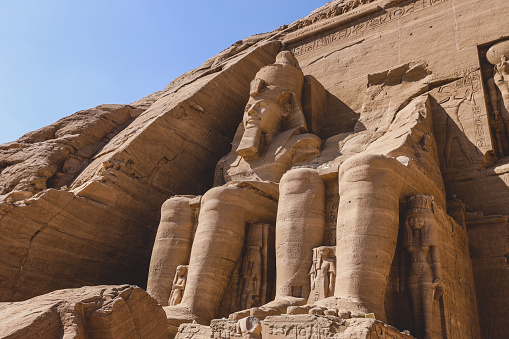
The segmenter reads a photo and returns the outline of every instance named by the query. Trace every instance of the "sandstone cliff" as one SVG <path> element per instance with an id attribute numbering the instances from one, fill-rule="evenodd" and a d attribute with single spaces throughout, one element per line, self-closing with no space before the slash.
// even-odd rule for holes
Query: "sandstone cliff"
<path id="1" fill-rule="evenodd" d="M 506 0 L 494 0 L 488 5 L 479 0 L 334 0 L 302 19 L 274 31 L 246 38 L 176 79 L 164 89 L 128 105 L 103 105 L 76 113 L 0 147 L 0 302 L 0 316 L 12 325 L 5 336 L 38 333 L 40 323 L 57 322 L 47 333 L 60 333 L 71 312 L 57 300 L 70 300 L 74 306 L 84 302 L 71 291 L 40 296 L 57 289 L 108 284 L 146 284 L 150 257 L 163 202 L 173 195 L 202 194 L 212 187 L 216 164 L 229 150 L 250 93 L 250 82 L 262 67 L 273 63 L 280 49 L 293 52 L 306 76 L 304 87 L 315 94 L 303 93 L 303 108 L 313 113 L 307 128 L 324 142 L 316 166 L 326 182 L 326 225 L 324 245 L 335 247 L 339 200 L 338 171 L 347 157 L 362 152 L 393 158 L 427 177 L 419 184 L 437 188 L 436 206 L 441 219 L 440 237 L 446 254 L 443 263 L 447 278 L 445 300 L 434 303 L 434 336 L 446 338 L 467 336 L 502 337 L 509 331 L 507 323 L 509 294 L 508 244 L 509 196 L 509 126 L 503 126 L 503 92 L 492 86 L 494 77 L 504 67 L 490 64 L 486 58 L 490 46 L 508 40 Z M 397 239 L 390 275 L 382 277 L 387 285 L 385 305 L 390 325 L 412 327 L 410 299 L 401 289 L 398 257 L 404 250 L 401 239 Z M 113 291 L 111 299 L 124 299 L 124 288 L 148 301 L 136 287 L 123 287 Z M 18 317 L 29 304 L 42 311 L 43 317 Z M 96 287 L 79 292 L 104 298 Z M 115 323 L 141 325 L 125 319 Z M 196 327 L 181 328 L 182 336 Z M 417 122 L 427 120 L 425 132 Z M 162 309 L 149 306 L 158 315 Z M 311 99 L 318 93 L 323 100 Z M 406 181 L 421 180 L 406 176 Z"/>

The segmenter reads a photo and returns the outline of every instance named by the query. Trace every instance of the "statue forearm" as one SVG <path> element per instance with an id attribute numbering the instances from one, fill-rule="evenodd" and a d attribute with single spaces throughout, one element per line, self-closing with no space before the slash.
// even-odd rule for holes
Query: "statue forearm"
<path id="1" fill-rule="evenodd" d="M 498 113 L 499 109 L 498 108 L 498 95 L 495 83 L 494 83 L 493 79 L 490 79 L 488 82 L 488 89 L 490 101 L 491 106 L 494 113 Z"/>
<path id="2" fill-rule="evenodd" d="M 438 249 L 437 250 L 436 246 L 432 246 L 430 250 L 431 252 L 432 261 L 433 281 L 440 280 L 441 280 L 441 263 L 440 261 Z"/>

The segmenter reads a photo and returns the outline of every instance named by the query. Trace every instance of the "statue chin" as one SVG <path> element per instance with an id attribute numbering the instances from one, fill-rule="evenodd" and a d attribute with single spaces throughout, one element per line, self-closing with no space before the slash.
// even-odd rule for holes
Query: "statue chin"
<path id="1" fill-rule="evenodd" d="M 238 155 L 239 155 L 246 159 L 259 158 L 259 153 L 260 146 L 262 139 L 262 130 L 259 126 L 253 127 L 248 126 L 245 131 L 240 143 L 236 151 Z"/>

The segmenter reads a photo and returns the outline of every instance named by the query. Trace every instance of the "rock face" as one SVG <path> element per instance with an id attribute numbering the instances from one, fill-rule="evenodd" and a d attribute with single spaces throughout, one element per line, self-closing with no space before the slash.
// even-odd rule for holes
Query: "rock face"
<path id="1" fill-rule="evenodd" d="M 25 199 L 36 193 L 48 188 L 60 188 L 71 184 L 74 179 L 88 164 L 93 156 L 117 134 L 136 118 L 142 111 L 131 106 L 119 105 L 102 105 L 95 108 L 78 112 L 53 124 L 33 132 L 28 133 L 16 141 L 1 146 L 0 153 L 0 167 L 2 175 L 0 181 L 0 194 L 4 199 L 21 200 Z"/>
<path id="2" fill-rule="evenodd" d="M 0 304 L 0 338 L 90 338 L 167 338 L 166 319 L 163 309 L 143 290 L 135 286 L 125 285 L 121 286 L 97 286 L 55 291 L 38 297 L 21 302 L 5 302 Z"/>
<path id="3" fill-rule="evenodd" d="M 105 105 L 76 114 L 0 147 L 0 301 L 20 301 L 58 289 L 92 284 L 147 283 L 147 290 L 165 310 L 169 333 L 181 337 L 210 337 L 217 328 L 228 328 L 228 335 L 255 338 L 322 334 L 327 337 L 406 337 L 391 325 L 420 338 L 503 338 L 508 331 L 508 281 L 509 159 L 509 51 L 506 0 L 492 0 L 488 6 L 479 0 L 334 0 L 307 17 L 269 33 L 246 38 L 170 83 L 165 89 L 129 105 Z"/>
<path id="4" fill-rule="evenodd" d="M 158 223 L 160 206 L 168 196 L 180 193 L 201 193 L 212 181 L 215 164 L 229 144 L 234 132 L 233 127 L 238 124 L 249 88 L 249 81 L 261 67 L 273 61 L 280 42 L 264 42 L 231 57 L 212 69 L 205 67 L 183 82 L 179 78 L 164 91 L 133 104 L 135 108 L 116 106 L 123 114 L 125 127 L 116 134 L 112 132 L 115 125 L 106 119 L 108 112 L 103 108 L 93 109 L 97 116 L 83 112 L 65 119 L 47 130 L 30 134 L 13 143 L 4 145 L 6 157 L 0 160 L 2 164 L 10 164 L 10 157 L 17 156 L 26 163 L 35 162 L 33 167 L 26 165 L 26 186 L 11 165 L 2 170 L 1 182 L 5 182 L 4 200 L 0 204 L 0 221 L 1 247 L 8 249 L 0 260 L 0 300 L 9 301 L 22 300 L 60 288 L 97 284 L 130 282 L 145 286 L 150 254 Z M 40 191 L 45 185 L 34 186 L 28 182 L 67 182 L 68 189 L 49 189 Z M 79 161 L 73 155 L 66 158 L 74 144 L 76 149 L 89 149 L 89 157 Z M 90 131 L 91 136 L 68 133 L 93 124 Z M 66 163 L 75 161 L 80 170 L 66 171 Z M 24 140 L 33 141 L 15 154 L 16 145 L 25 145 Z M 59 128 L 63 131 L 54 139 L 51 133 Z M 9 191 L 10 187 L 25 190 L 19 192 Z M 45 153 L 38 153 L 39 148 L 52 150 Z M 42 174 L 36 172 L 44 165 L 46 169 Z M 130 113 L 136 112 L 137 117 L 133 122 Z M 220 95 L 223 100 L 210 100 Z M 187 164 L 185 169 L 174 164 Z M 149 107 L 140 116 L 140 110 Z M 65 176 L 66 181 L 58 181 Z"/>

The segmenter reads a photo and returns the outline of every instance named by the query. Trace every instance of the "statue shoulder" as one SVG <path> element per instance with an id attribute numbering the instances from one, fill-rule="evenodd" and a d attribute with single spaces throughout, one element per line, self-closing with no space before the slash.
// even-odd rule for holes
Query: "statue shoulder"
<path id="1" fill-rule="evenodd" d="M 293 135 L 290 139 L 288 143 L 289 146 L 294 147 L 301 147 L 305 145 L 310 145 L 308 146 L 314 147 L 321 148 L 322 142 L 322 141 L 319 137 L 314 134 L 310 133 L 302 133 L 304 134 L 299 134 Z"/>
<path id="2" fill-rule="evenodd" d="M 291 146 L 292 150 L 293 157 L 292 162 L 293 165 L 303 164 L 307 164 L 311 160 L 319 156 L 322 144 L 322 140 L 317 136 L 308 132 L 303 134 L 295 135 L 289 140 L 288 146 Z"/>

